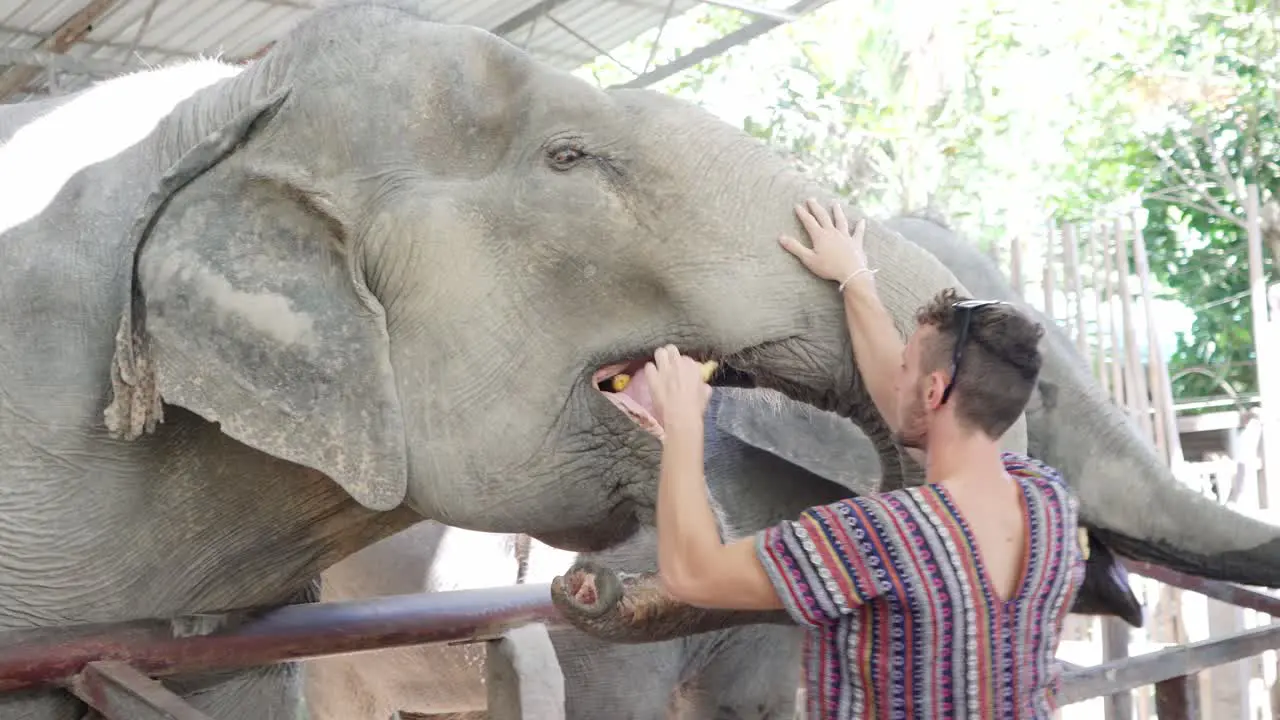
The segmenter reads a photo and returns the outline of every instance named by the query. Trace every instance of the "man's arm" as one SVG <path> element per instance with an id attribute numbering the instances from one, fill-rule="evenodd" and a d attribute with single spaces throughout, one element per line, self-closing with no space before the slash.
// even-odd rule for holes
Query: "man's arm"
<path id="1" fill-rule="evenodd" d="M 894 389 L 894 379 L 903 360 L 904 345 L 889 314 L 879 299 L 863 248 L 866 220 L 858 220 L 851 233 L 842 209 L 837 202 L 830 213 L 813 199 L 796 207 L 796 215 L 810 237 L 812 249 L 787 236 L 780 237 L 781 244 L 817 276 L 842 284 L 844 310 L 857 366 L 874 404 L 891 431 L 896 433 L 901 420 Z M 909 450 L 918 461 L 924 459 L 917 451 Z"/>
<path id="2" fill-rule="evenodd" d="M 894 384 L 894 380 L 903 361 L 904 345 L 890 315 L 879 299 L 871 273 L 864 272 L 849 281 L 843 292 L 843 304 L 857 366 L 873 402 L 892 431 L 897 433 L 900 420 Z"/>
<path id="3" fill-rule="evenodd" d="M 838 503 L 809 509 L 796 521 L 784 521 L 750 537 L 722 544 L 708 498 L 703 473 L 702 425 L 700 419 L 696 427 L 667 428 L 658 495 L 659 576 L 667 592 L 675 599 L 696 607 L 736 610 L 785 609 L 796 622 L 811 626 L 826 626 L 883 592 L 882 582 L 874 575 L 874 567 L 889 568 L 892 560 L 876 550 L 881 522 L 873 522 L 872 513 L 855 501 L 849 508 Z"/>
<path id="4" fill-rule="evenodd" d="M 673 598 L 697 607 L 746 610 L 783 608 L 783 604 L 756 554 L 752 537 L 726 545 L 721 542 L 715 518 L 709 502 L 703 471 L 703 423 L 699 418 L 686 425 L 666 428 L 659 483 L 657 508 L 659 575 L 667 591 Z"/>

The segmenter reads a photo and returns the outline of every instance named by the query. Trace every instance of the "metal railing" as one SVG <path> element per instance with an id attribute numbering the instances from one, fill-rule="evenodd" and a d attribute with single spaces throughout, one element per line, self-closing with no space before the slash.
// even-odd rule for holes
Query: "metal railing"
<path id="1" fill-rule="evenodd" d="M 215 720 L 191 707 L 156 680 L 169 675 L 244 668 L 336 654 L 424 644 L 484 642 L 498 638 L 506 629 L 532 622 L 556 622 L 559 618 L 550 599 L 549 584 L 391 596 L 369 600 L 301 604 L 266 610 L 248 609 L 159 620 L 0 632 L 0 692 L 52 687 L 66 688 L 110 720 Z M 1061 706 L 1155 684 L 1157 715 L 1162 720 L 1190 720 L 1199 716 L 1195 677 L 1198 672 L 1280 648 L 1280 623 L 1089 667 L 1066 666 L 1059 698 Z M 1188 576 L 1162 567 L 1133 561 L 1125 563 L 1136 574 L 1227 603 L 1280 617 L 1280 597 L 1232 584 Z"/>

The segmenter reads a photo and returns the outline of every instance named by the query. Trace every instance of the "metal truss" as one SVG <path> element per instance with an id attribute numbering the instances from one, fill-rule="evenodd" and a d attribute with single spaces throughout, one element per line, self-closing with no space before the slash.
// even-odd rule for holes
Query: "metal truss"
<path id="1" fill-rule="evenodd" d="M 593 33 L 574 28 L 574 22 L 556 15 L 570 0 L 542 0 L 487 28 L 538 56 L 538 49 L 528 47 L 539 25 L 554 26 L 578 43 L 576 51 L 548 51 L 556 61 L 585 64 L 598 57 L 609 58 L 633 76 L 615 87 L 637 88 L 649 86 L 699 64 L 828 4 L 832 0 L 800 0 L 784 10 L 771 9 L 742 0 L 703 0 L 694 2 L 671 0 L 602 0 L 628 9 L 645 8 L 652 10 L 655 24 L 636 29 L 635 35 L 657 29 L 656 39 L 643 69 L 632 69 L 615 59 L 607 47 L 587 36 Z M 74 57 L 66 53 L 73 47 L 82 44 L 116 51 L 130 50 L 123 55 L 136 57 L 139 51 L 174 59 L 192 56 L 141 44 L 158 0 L 149 0 L 147 11 L 131 43 L 95 43 L 88 38 L 95 23 L 129 0 L 89 0 L 46 37 L 26 29 L 0 26 L 0 32 L 40 39 L 34 48 L 0 47 L 0 103 L 38 95 L 58 94 L 63 88 L 146 68 L 142 61 L 124 63 L 110 60 Z M 676 14 L 701 5 L 737 10 L 752 19 L 747 24 L 707 44 L 666 63 L 654 65 L 664 29 Z M 311 10 L 311 6 L 297 0 L 262 0 L 272 6 L 292 8 L 302 13 Z M 255 51 L 232 62 L 249 62 L 267 52 L 271 42 Z"/>

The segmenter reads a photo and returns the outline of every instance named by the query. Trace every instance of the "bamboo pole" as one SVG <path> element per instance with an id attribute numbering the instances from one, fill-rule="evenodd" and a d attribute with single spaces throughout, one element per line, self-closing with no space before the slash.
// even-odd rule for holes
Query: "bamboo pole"
<path id="1" fill-rule="evenodd" d="M 1022 263 L 1023 257 L 1021 237 L 1014 235 L 1011 240 L 1010 245 L 1010 282 L 1018 299 L 1025 301 L 1025 289 Z"/>
<path id="2" fill-rule="evenodd" d="M 1055 234 L 1053 221 L 1049 219 L 1046 223 L 1046 233 L 1042 256 L 1043 272 L 1044 311 L 1045 315 L 1057 323 L 1054 298 L 1055 284 L 1053 257 L 1054 259 L 1054 238 Z"/>
<path id="3" fill-rule="evenodd" d="M 1111 343 L 1109 357 L 1112 397 L 1117 405 L 1127 410 L 1125 400 L 1126 387 L 1123 370 L 1120 360 L 1123 356 L 1118 324 L 1115 317 L 1115 294 L 1114 263 L 1112 243 L 1113 235 L 1107 224 L 1103 225 L 1103 249 L 1106 293 L 1106 312 Z"/>
<path id="4" fill-rule="evenodd" d="M 1094 301 L 1094 321 L 1096 337 L 1096 363 L 1095 372 L 1104 393 L 1111 396 L 1111 387 L 1106 360 L 1108 349 L 1105 332 L 1102 321 L 1102 296 L 1104 285 L 1101 272 L 1102 268 L 1098 258 L 1099 246 L 1098 237 L 1099 233 L 1097 225 L 1091 225 L 1088 234 L 1088 254 L 1092 278 L 1091 282 Z"/>
<path id="5" fill-rule="evenodd" d="M 1168 419 L 1171 394 L 1166 402 L 1165 387 L 1168 383 L 1167 374 L 1161 378 L 1162 354 L 1152 304 L 1152 294 L 1148 258 L 1143 234 L 1136 217 L 1131 215 L 1129 219 L 1132 231 L 1134 265 L 1139 281 L 1143 315 L 1147 333 L 1148 358 L 1146 367 L 1149 390 L 1154 412 L 1152 419 L 1155 443 L 1167 463 L 1171 461 L 1172 456 L 1170 442 L 1177 442 L 1176 422 L 1169 424 Z"/>
<path id="6" fill-rule="evenodd" d="M 1256 185 L 1251 184 L 1246 187 L 1245 201 L 1252 321 L 1258 388 L 1261 401 L 1259 411 L 1262 422 L 1262 465 L 1268 497 L 1262 499 L 1264 508 L 1274 505 L 1280 484 L 1280 398 L 1277 386 L 1275 349 L 1269 343 L 1271 326 L 1268 320 L 1267 287 L 1263 270 L 1263 255 L 1259 193 Z"/>
<path id="7" fill-rule="evenodd" d="M 1133 319 L 1133 300 L 1129 284 L 1128 237 L 1123 228 L 1122 221 L 1117 218 L 1114 222 L 1116 245 L 1116 265 L 1120 293 L 1123 329 L 1126 350 L 1125 357 L 1126 386 L 1133 392 L 1126 392 L 1127 403 L 1131 412 L 1137 416 L 1139 426 L 1150 440 L 1154 435 L 1150 413 L 1149 398 L 1145 374 L 1141 370 L 1142 366 Z"/>
<path id="8" fill-rule="evenodd" d="M 1090 354 L 1083 303 L 1082 279 L 1079 264 L 1076 230 L 1075 225 L 1065 225 L 1063 229 L 1063 236 L 1065 275 L 1068 293 L 1073 299 L 1075 322 L 1075 338 L 1078 350 L 1085 360 L 1089 362 Z"/>

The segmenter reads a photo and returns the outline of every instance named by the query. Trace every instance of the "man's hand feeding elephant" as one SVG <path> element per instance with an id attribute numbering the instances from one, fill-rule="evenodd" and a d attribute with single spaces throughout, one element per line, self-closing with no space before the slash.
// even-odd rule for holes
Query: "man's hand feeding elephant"
<path id="1" fill-rule="evenodd" d="M 592 609 L 586 621 L 599 631 L 608 629 L 613 640 L 618 627 L 632 630 L 627 639 L 653 641 L 736 625 L 766 622 L 788 623 L 780 601 L 755 553 L 754 537 L 722 544 L 703 475 L 703 421 L 712 389 L 707 383 L 716 366 L 713 362 L 700 363 L 669 345 L 657 350 L 643 371 L 664 442 L 657 505 L 659 573 L 625 577 L 589 562 L 580 562 L 553 584 L 553 598 L 563 611 L 571 595 L 576 612 Z"/>

